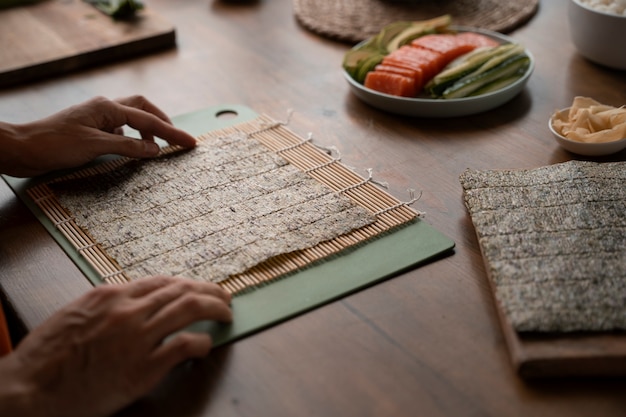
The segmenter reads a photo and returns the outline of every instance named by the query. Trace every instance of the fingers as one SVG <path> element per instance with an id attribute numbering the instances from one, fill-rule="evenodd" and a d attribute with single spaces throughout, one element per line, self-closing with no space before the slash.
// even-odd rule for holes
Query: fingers
<path id="1" fill-rule="evenodd" d="M 195 138 L 183 131 L 174 127 L 166 114 L 142 96 L 134 96 L 115 100 L 124 116 L 124 123 L 138 130 L 141 134 L 142 138 L 149 140 L 154 136 L 160 137 L 173 145 L 179 145 L 185 147 L 191 147 L 195 146 L 196 142 Z"/>
<path id="2" fill-rule="evenodd" d="M 142 133 L 142 137 L 147 134 L 159 137 L 165 140 L 172 145 L 179 145 L 185 147 L 191 147 L 195 146 L 196 142 L 195 138 L 183 131 L 174 127 L 174 126 L 165 122 L 154 115 L 131 107 L 122 107 L 125 118 L 125 123 Z"/>
<path id="3" fill-rule="evenodd" d="M 161 138 L 170 144 L 188 148 L 194 147 L 196 143 L 195 138 L 184 131 L 173 126 L 167 115 L 161 110 L 142 96 L 132 96 L 115 100 L 109 100 L 103 97 L 97 97 L 84 104 L 79 110 L 85 119 L 94 120 L 93 126 L 96 130 L 91 131 L 90 138 L 94 151 L 97 155 L 110 153 L 133 158 L 146 158 L 158 156 L 160 149 L 154 141 L 155 136 Z M 121 127 L 127 125 L 139 131 L 142 141 L 121 135 Z"/>
<path id="4" fill-rule="evenodd" d="M 151 317 L 170 303 L 179 298 L 188 295 L 206 296 L 215 297 L 225 304 L 229 304 L 231 300 L 231 295 L 214 283 L 204 282 L 181 278 L 173 278 L 168 284 L 158 288 L 146 296 L 143 301 L 145 306 L 143 311 L 147 318 Z"/>
<path id="5" fill-rule="evenodd" d="M 82 165 L 102 155 L 115 154 L 132 158 L 148 158 L 158 156 L 160 152 L 159 146 L 154 141 L 154 137 L 159 137 L 171 144 L 186 147 L 194 147 L 197 141 L 189 134 L 173 126 L 169 118 L 153 104 L 141 96 L 133 96 L 112 101 L 104 97 L 95 97 L 81 104 L 71 107 L 39 121 L 23 125 L 22 130 L 28 140 L 24 141 L 27 151 L 22 161 L 18 160 L 18 168 L 13 171 L 22 176 L 30 176 L 56 169 L 70 168 Z M 125 125 L 131 126 L 140 132 L 142 140 L 124 136 L 122 129 Z"/>
<path id="6" fill-rule="evenodd" d="M 112 316 L 116 308 L 120 319 L 129 326 L 139 326 L 137 330 L 148 347 L 156 348 L 170 335 L 183 329 L 194 322 L 205 320 L 228 322 L 232 321 L 232 313 L 229 306 L 231 295 L 214 283 L 196 281 L 180 277 L 164 276 L 154 276 L 141 279 L 122 285 L 108 285 L 96 288 L 85 296 L 89 302 L 79 300 L 77 303 L 87 305 L 90 311 L 109 310 Z M 125 300 L 126 307 L 122 308 Z M 119 319 L 112 322 L 118 323 Z M 130 316 L 134 319 L 129 321 Z"/>
<path id="7" fill-rule="evenodd" d="M 186 327 L 195 322 L 203 320 L 210 320 L 222 322 L 232 322 L 232 313 L 226 302 L 222 299 L 213 295 L 186 293 L 173 300 L 164 306 L 159 310 L 147 321 L 146 326 L 149 335 L 151 335 L 155 343 L 158 343 L 166 337 L 174 332 Z"/>
<path id="8" fill-rule="evenodd" d="M 212 320 L 229 323 L 232 319 L 232 313 L 228 305 L 231 300 L 230 294 L 215 284 L 176 277 L 157 276 L 134 281 L 127 285 L 129 295 L 136 299 L 138 304 L 135 310 L 135 315 L 141 317 L 141 321 L 145 323 L 145 336 L 155 345 L 174 332 L 178 331 L 194 322 L 202 320 Z"/>
<path id="9" fill-rule="evenodd" d="M 231 298 L 230 294 L 214 283 L 197 281 L 181 277 L 162 275 L 156 275 L 135 280 L 125 285 L 129 290 L 131 296 L 136 297 L 142 297 L 161 289 L 161 293 L 153 293 L 149 299 L 151 304 L 164 304 L 181 295 L 189 292 L 198 293 L 202 293 L 215 296 L 221 299 L 226 303 L 230 302 Z"/>
<path id="10" fill-rule="evenodd" d="M 109 310 L 114 305 L 119 305 L 121 299 L 132 299 L 136 306 L 133 310 L 136 314 L 140 314 L 145 304 L 141 302 L 152 293 L 166 287 L 171 286 L 175 283 L 184 279 L 167 276 L 154 276 L 133 281 L 127 284 L 119 285 L 105 284 L 98 286 L 85 294 L 70 305 L 84 305 L 89 311 L 104 310 Z M 136 300 L 140 300 L 139 304 Z"/>
<path id="11" fill-rule="evenodd" d="M 125 97 L 116 99 L 115 101 L 126 106 L 133 107 L 138 109 L 143 110 L 156 116 L 167 123 L 171 124 L 171 120 L 169 118 L 164 112 L 151 102 L 144 97 L 139 95 L 135 95 L 133 96 Z"/>
<path id="12" fill-rule="evenodd" d="M 148 139 L 137 139 L 101 131 L 97 131 L 91 138 L 91 143 L 95 151 L 96 155 L 113 154 L 131 158 L 149 158 L 158 156 L 160 152 L 160 147 L 156 144 L 151 136 L 143 133 Z"/>
<path id="13" fill-rule="evenodd" d="M 135 280 L 125 285 L 130 296 L 136 298 L 142 297 L 156 290 L 164 287 L 173 283 L 181 279 L 170 276 L 161 275 L 157 276 L 153 276 Z"/>
<path id="14" fill-rule="evenodd" d="M 152 353 L 149 358 L 149 362 L 153 364 L 151 370 L 156 374 L 164 375 L 175 366 L 184 361 L 189 359 L 205 357 L 209 352 L 212 346 L 212 341 L 210 335 L 202 333 L 181 332 L 174 336 L 166 342 L 158 346 Z"/>

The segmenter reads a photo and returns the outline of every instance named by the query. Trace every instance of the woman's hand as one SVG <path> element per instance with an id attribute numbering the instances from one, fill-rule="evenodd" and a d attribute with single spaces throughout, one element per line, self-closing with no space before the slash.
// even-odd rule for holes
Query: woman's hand
<path id="1" fill-rule="evenodd" d="M 115 154 L 135 158 L 145 158 L 157 156 L 159 152 L 158 144 L 154 143 L 154 137 L 158 137 L 173 145 L 179 145 L 183 147 L 193 147 L 197 143 L 193 137 L 172 125 L 170 119 L 158 108 L 142 96 L 132 96 L 115 100 L 97 97 L 86 102 L 66 109 L 44 119 L 22 125 L 0 124 L 0 167 L 2 173 L 20 177 L 36 176 L 53 170 L 77 167 L 105 154 Z M 125 124 L 141 132 L 141 140 L 123 136 L 122 129 Z"/>

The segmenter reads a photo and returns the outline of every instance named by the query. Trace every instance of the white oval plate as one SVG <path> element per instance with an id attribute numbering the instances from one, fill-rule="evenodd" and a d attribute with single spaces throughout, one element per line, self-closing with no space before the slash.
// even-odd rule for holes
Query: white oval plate
<path id="1" fill-rule="evenodd" d="M 367 88 L 356 81 L 343 69 L 343 73 L 350 86 L 353 93 L 359 98 L 373 107 L 393 113 L 402 115 L 437 118 L 455 117 L 475 114 L 487 111 L 497 107 L 509 101 L 522 91 L 534 69 L 534 58 L 527 49 L 526 53 L 530 59 L 529 68 L 521 78 L 512 84 L 500 90 L 474 97 L 450 99 L 409 98 L 389 95 Z M 482 34 L 497 40 L 502 43 L 515 43 L 514 39 L 498 33 L 486 30 L 456 26 L 451 26 L 451 28 L 460 32 L 473 32 Z"/>

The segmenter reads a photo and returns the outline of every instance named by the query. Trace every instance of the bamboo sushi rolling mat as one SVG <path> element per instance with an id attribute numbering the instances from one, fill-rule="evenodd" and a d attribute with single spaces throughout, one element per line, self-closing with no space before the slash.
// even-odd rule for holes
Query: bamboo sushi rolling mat
<path id="1" fill-rule="evenodd" d="M 364 178 L 342 164 L 339 159 L 313 145 L 310 139 L 303 139 L 287 128 L 283 123 L 277 122 L 266 116 L 260 116 L 253 120 L 210 132 L 198 137 L 199 142 L 215 140 L 225 136 L 243 133 L 248 139 L 254 139 L 301 171 L 332 190 L 335 194 L 344 196 L 371 214 L 372 220 L 363 226 L 308 247 L 274 256 L 244 271 L 215 282 L 234 295 L 262 285 L 293 272 L 307 267 L 415 221 L 420 214 L 408 206 L 415 200 L 408 203 L 401 202 L 373 183 L 372 178 Z M 132 160 L 125 158 L 119 158 L 28 188 L 27 193 L 55 226 L 96 271 L 105 283 L 120 284 L 133 279 L 88 231 L 80 227 L 74 216 L 61 204 L 54 191 L 55 185 L 74 180 L 86 179 L 118 170 Z M 176 153 L 179 149 L 175 147 L 167 147 L 161 152 L 165 155 Z"/>
<path id="2" fill-rule="evenodd" d="M 489 30 L 506 33 L 522 25 L 533 17 L 538 8 L 539 0 L 394 0 L 293 0 L 294 15 L 302 26 L 316 34 L 346 42 L 356 43 L 375 35 L 387 24 L 403 20 L 424 20 L 447 14 L 451 15 L 455 25 Z"/>

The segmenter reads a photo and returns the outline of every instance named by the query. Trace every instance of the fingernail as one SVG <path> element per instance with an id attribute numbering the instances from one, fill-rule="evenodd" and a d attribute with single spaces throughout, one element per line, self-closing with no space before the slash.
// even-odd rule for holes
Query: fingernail
<path id="1" fill-rule="evenodd" d="M 144 150 L 148 157 L 149 156 L 155 156 L 159 154 L 160 150 L 159 146 L 154 142 L 147 141 L 143 141 L 144 145 Z"/>

